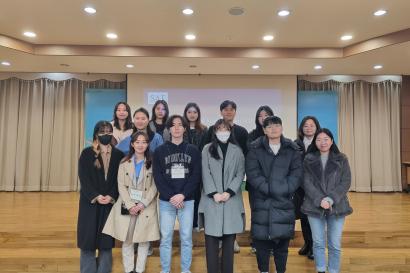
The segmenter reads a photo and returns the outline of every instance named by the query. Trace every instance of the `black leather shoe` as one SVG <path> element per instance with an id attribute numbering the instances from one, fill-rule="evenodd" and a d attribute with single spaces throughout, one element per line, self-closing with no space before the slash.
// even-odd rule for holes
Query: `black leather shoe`
<path id="1" fill-rule="evenodd" d="M 314 257 L 312 249 L 309 249 L 309 250 L 306 256 L 307 256 L 308 259 L 313 260 L 314 260 Z"/>
<path id="2" fill-rule="evenodd" d="M 303 246 L 298 252 L 299 255 L 307 255 L 309 251 L 309 247 L 310 248 L 308 244 L 306 242 Z"/>

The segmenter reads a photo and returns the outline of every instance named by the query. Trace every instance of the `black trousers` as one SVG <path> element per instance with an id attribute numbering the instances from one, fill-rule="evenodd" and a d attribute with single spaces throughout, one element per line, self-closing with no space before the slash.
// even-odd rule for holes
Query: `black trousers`
<path id="1" fill-rule="evenodd" d="M 256 249 L 256 254 L 259 272 L 269 272 L 269 267 L 270 255 L 271 251 L 273 252 L 274 260 L 276 268 L 277 273 L 284 273 L 286 270 L 286 266 L 288 254 L 288 250 L 289 244 L 290 239 L 279 239 L 275 240 L 254 240 L 253 242 Z"/>
<path id="2" fill-rule="evenodd" d="M 304 216 L 300 218 L 302 232 L 305 243 L 311 246 L 312 246 L 312 234 L 310 226 L 307 218 L 306 215 L 302 215 Z"/>
<path id="3" fill-rule="evenodd" d="M 207 272 L 210 273 L 220 273 L 218 272 L 227 273 L 233 273 L 234 257 L 234 242 L 236 238 L 236 234 L 231 234 L 227 235 L 223 235 L 222 237 L 218 237 L 207 235 L 205 235 L 206 256 L 207 264 Z M 221 262 L 219 259 L 219 241 L 222 241 L 222 251 Z"/>

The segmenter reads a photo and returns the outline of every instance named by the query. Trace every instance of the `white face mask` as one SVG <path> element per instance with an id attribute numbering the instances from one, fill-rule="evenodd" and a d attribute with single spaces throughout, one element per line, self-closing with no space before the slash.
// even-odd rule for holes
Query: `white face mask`
<path id="1" fill-rule="evenodd" d="M 230 136 L 230 132 L 228 131 L 219 131 L 221 132 L 216 132 L 216 136 L 219 141 L 223 143 L 226 143 L 228 140 Z"/>

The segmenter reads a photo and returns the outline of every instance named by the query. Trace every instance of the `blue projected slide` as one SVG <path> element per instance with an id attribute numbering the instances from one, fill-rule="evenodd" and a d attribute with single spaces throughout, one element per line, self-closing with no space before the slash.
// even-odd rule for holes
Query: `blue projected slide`
<path id="1" fill-rule="evenodd" d="M 298 91 L 298 127 L 304 116 L 310 115 L 314 116 L 319 120 L 321 127 L 330 129 L 334 136 L 336 144 L 338 141 L 338 96 L 337 92 L 333 91 Z"/>
<path id="2" fill-rule="evenodd" d="M 126 101 L 126 89 L 86 89 L 85 94 L 85 112 L 84 116 L 85 132 L 85 146 L 90 146 L 92 142 L 92 136 L 95 124 L 100 120 L 104 120 L 111 121 L 113 118 L 113 109 L 117 102 L 122 101 Z"/>

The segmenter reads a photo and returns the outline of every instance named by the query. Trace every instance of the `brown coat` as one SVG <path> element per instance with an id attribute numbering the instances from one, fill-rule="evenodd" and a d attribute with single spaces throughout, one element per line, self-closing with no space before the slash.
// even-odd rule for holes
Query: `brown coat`
<path id="1" fill-rule="evenodd" d="M 139 182 L 137 185 L 137 189 L 143 191 L 143 198 L 141 202 L 145 205 L 145 209 L 138 215 L 133 236 L 133 242 L 137 243 L 140 242 L 155 241 L 160 239 L 159 226 L 157 208 L 157 189 L 154 182 L 151 167 L 148 171 L 144 165 L 141 171 L 142 172 L 139 178 Z M 118 174 L 118 184 L 119 198 L 113 207 L 103 230 L 103 233 L 107 234 L 121 241 L 125 241 L 130 223 L 131 215 L 121 215 L 121 205 L 124 201 L 126 207 L 129 209 L 136 204 L 131 200 L 128 189 L 133 186 L 133 179 L 135 171 L 133 160 L 124 161 L 119 167 Z"/>

